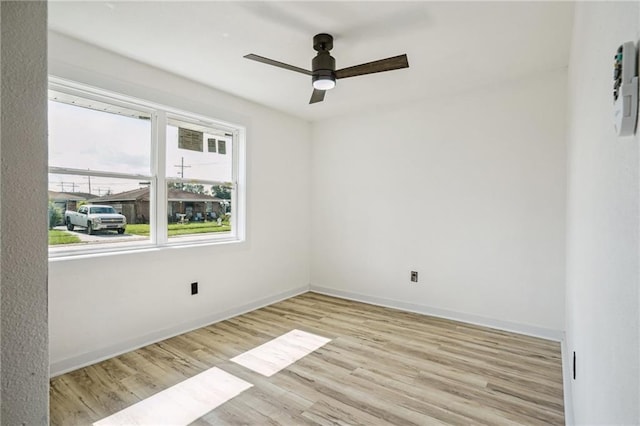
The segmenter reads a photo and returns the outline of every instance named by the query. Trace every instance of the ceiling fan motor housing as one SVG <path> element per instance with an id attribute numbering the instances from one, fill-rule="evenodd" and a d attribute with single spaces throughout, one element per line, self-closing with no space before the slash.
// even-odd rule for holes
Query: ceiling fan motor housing
<path id="1" fill-rule="evenodd" d="M 312 77 L 313 81 L 320 79 L 327 79 L 327 76 L 335 81 L 335 60 L 328 52 L 320 52 L 313 58 L 312 63 Z"/>

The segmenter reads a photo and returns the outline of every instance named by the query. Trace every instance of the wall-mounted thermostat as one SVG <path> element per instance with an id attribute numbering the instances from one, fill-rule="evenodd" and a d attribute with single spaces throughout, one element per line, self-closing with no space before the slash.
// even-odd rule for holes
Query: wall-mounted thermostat
<path id="1" fill-rule="evenodd" d="M 634 42 L 624 42 L 618 49 L 615 55 L 614 70 L 614 85 L 613 90 L 614 112 L 614 123 L 616 131 L 619 136 L 629 136 L 635 133 L 638 110 L 638 85 L 637 54 Z"/>

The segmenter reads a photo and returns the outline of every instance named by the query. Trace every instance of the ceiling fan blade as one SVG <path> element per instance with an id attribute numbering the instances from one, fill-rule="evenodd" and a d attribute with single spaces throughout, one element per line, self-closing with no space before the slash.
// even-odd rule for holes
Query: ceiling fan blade
<path id="1" fill-rule="evenodd" d="M 397 56 L 371 62 L 342 69 L 335 71 L 336 78 L 338 79 L 381 72 L 389 71 L 398 69 L 407 68 L 409 67 L 407 56 L 407 54 Z"/>
<path id="2" fill-rule="evenodd" d="M 281 62 L 253 54 L 248 54 L 243 57 L 245 58 L 277 67 L 297 72 L 308 75 L 312 75 L 311 71 Z"/>
<path id="3" fill-rule="evenodd" d="M 322 90 L 314 89 L 309 104 L 318 103 L 316 102 L 321 102 L 324 100 L 325 94 L 326 91 Z"/>

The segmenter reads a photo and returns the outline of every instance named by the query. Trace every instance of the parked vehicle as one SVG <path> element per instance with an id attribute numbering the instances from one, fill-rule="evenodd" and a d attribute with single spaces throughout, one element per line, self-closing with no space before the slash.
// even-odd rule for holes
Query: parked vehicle
<path id="1" fill-rule="evenodd" d="M 83 205 L 77 211 L 65 211 L 65 223 L 68 230 L 73 231 L 76 226 L 85 227 L 88 234 L 93 234 L 97 231 L 102 230 L 115 230 L 120 234 L 124 234 L 126 227 L 126 220 L 125 216 L 118 213 L 112 206 L 106 205 Z"/>

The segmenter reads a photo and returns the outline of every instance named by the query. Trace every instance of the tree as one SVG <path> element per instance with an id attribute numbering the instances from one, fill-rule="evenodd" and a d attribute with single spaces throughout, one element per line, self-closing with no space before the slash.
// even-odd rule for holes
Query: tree
<path id="1" fill-rule="evenodd" d="M 168 186 L 169 189 L 175 189 L 193 193 L 198 194 L 204 194 L 208 193 L 205 190 L 204 185 L 196 184 L 188 184 L 177 182 L 173 183 L 170 183 Z"/>
<path id="2" fill-rule="evenodd" d="M 48 206 L 49 229 L 53 229 L 56 226 L 62 223 L 63 214 L 60 208 L 59 208 L 51 201 L 49 201 Z"/>
<path id="3" fill-rule="evenodd" d="M 231 199 L 231 192 L 229 188 L 221 185 L 216 185 L 218 186 L 212 186 L 211 189 L 212 194 L 216 197 L 222 199 Z"/>

